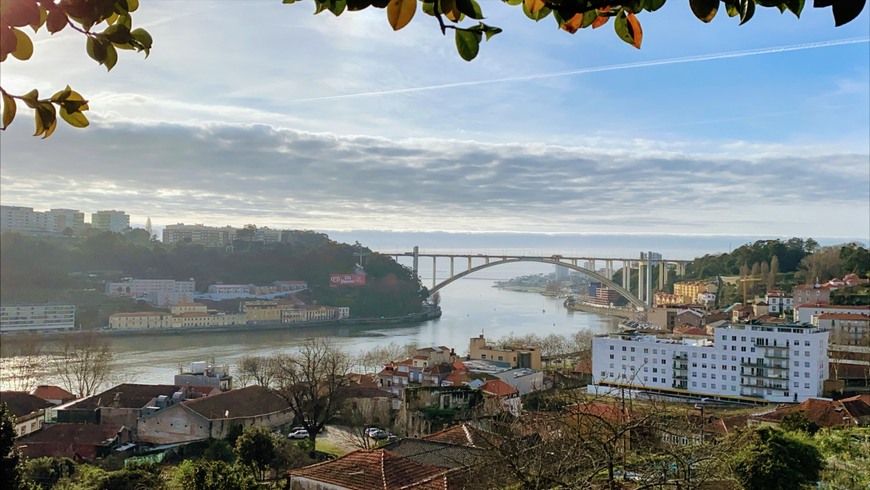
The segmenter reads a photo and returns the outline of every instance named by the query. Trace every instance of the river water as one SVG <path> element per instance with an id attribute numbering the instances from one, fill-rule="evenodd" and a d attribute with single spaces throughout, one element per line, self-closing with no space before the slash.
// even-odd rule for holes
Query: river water
<path id="1" fill-rule="evenodd" d="M 550 273 L 553 267 L 527 265 L 504 266 L 479 272 L 481 277 L 470 276 L 454 282 L 441 290 L 442 318 L 411 326 L 380 326 L 375 325 L 290 328 L 284 331 L 198 333 L 186 335 L 131 337 L 109 337 L 116 354 L 116 381 L 170 384 L 181 366 L 193 361 L 211 361 L 232 366 L 241 358 L 248 355 L 267 355 L 291 351 L 307 339 L 315 337 L 328 337 L 340 348 L 354 354 L 393 342 L 400 345 L 413 344 L 418 346 L 443 345 L 454 348 L 460 355 L 468 352 L 469 338 L 483 333 L 489 340 L 508 335 L 549 334 L 569 335 L 586 328 L 597 334 L 615 330 L 618 319 L 589 313 L 568 311 L 562 305 L 563 300 L 534 293 L 509 291 L 493 287 L 494 281 L 528 273 Z M 4 355 L 9 356 L 11 346 L 3 346 Z M 7 372 L 0 379 L 3 389 L 8 389 L 2 378 L 6 378 Z M 431 285 L 431 278 L 423 278 L 424 284 Z"/>

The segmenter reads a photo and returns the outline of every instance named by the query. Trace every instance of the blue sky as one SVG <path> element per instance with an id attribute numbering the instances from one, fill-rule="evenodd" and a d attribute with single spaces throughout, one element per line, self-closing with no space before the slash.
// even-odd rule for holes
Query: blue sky
<path id="1" fill-rule="evenodd" d="M 48 141 L 32 137 L 33 122 L 22 106 L 14 125 L 0 136 L 0 202 L 37 208 L 124 209 L 141 225 L 149 215 L 157 226 L 178 222 L 340 230 L 463 231 L 555 233 L 625 233 L 868 238 L 870 231 L 870 28 L 867 9 L 851 24 L 835 29 L 829 9 L 806 8 L 801 19 L 762 7 L 744 27 L 721 11 L 710 25 L 694 19 L 686 2 L 670 1 L 660 12 L 642 14 L 644 45 L 639 51 L 618 40 L 611 25 L 570 35 L 557 30 L 552 18 L 536 23 L 524 18 L 520 10 L 493 0 L 481 1 L 489 23 L 506 30 L 481 46 L 479 58 L 469 64 L 456 55 L 452 37 L 442 37 L 434 20 L 419 13 L 406 29 L 393 33 L 382 10 L 312 16 L 312 3 L 143 0 L 133 22 L 153 33 L 154 48 L 149 59 L 126 51 L 110 74 L 86 57 L 83 37 L 68 31 L 38 39 L 33 60 L 3 62 L 0 80 L 7 91 L 21 94 L 35 87 L 48 94 L 68 84 L 91 99 L 90 127 L 81 131 L 62 125 Z"/>

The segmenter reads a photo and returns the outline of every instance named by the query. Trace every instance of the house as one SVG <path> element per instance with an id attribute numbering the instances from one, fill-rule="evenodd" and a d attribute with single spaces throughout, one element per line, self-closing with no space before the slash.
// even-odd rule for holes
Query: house
<path id="1" fill-rule="evenodd" d="M 870 425 L 870 395 L 863 395 L 840 400 L 836 400 L 817 398 L 810 398 L 797 405 L 787 406 L 762 414 L 751 417 L 750 424 L 767 425 L 779 425 L 785 417 L 791 414 L 800 413 L 804 415 L 808 421 L 822 428 L 850 427 L 859 425 L 864 426 Z"/>
<path id="2" fill-rule="evenodd" d="M 808 303 L 806 304 L 798 304 L 794 310 L 794 317 L 798 322 L 805 323 L 816 323 L 815 317 L 825 313 L 850 313 L 870 315 L 870 306 L 862 305 L 833 305 L 822 303 Z"/>
<path id="3" fill-rule="evenodd" d="M 341 412 L 343 417 L 351 417 L 344 422 L 357 426 L 360 421 L 364 425 L 389 426 L 393 418 L 393 412 L 399 410 L 401 403 L 397 395 L 391 392 L 380 389 L 378 385 L 369 375 L 349 374 L 350 383 L 342 389 L 342 394 L 344 406 Z M 352 420 L 356 418 L 363 420 Z"/>
<path id="4" fill-rule="evenodd" d="M 772 314 L 777 314 L 789 312 L 793 309 L 793 298 L 786 293 L 780 290 L 768 290 L 765 296 L 765 301 L 768 305 L 768 311 Z"/>
<path id="5" fill-rule="evenodd" d="M 405 388 L 404 403 L 399 415 L 399 421 L 403 426 L 406 434 L 410 436 L 420 436 L 428 434 L 459 422 L 469 420 L 478 415 L 483 407 L 483 394 L 478 388 L 464 386 L 452 386 L 430 387 L 418 386 Z"/>
<path id="6" fill-rule="evenodd" d="M 459 488 L 455 485 L 449 486 L 447 477 L 453 470 L 414 461 L 384 449 L 355 451 L 337 459 L 290 471 L 290 488 L 294 490 L 380 490 L 444 489 Z"/>
<path id="7" fill-rule="evenodd" d="M 92 396 L 53 409 L 51 418 L 60 423 L 82 423 L 101 424 L 115 426 L 123 426 L 133 429 L 137 428 L 137 420 L 147 407 L 155 406 L 159 403 L 166 405 L 172 402 L 178 403 L 188 397 L 187 391 L 176 385 L 156 385 L 124 383 Z"/>
<path id="8" fill-rule="evenodd" d="M 496 415 L 503 412 L 507 412 L 519 417 L 522 407 L 519 391 L 514 387 L 505 382 L 500 379 L 493 379 L 485 382 L 480 388 L 484 395 L 484 412 L 487 414 Z"/>
<path id="9" fill-rule="evenodd" d="M 473 359 L 488 360 L 508 363 L 509 366 L 516 368 L 521 367 L 534 369 L 538 370 L 542 370 L 541 348 L 537 346 L 513 346 L 501 348 L 486 343 L 486 338 L 482 334 L 470 339 L 469 358 Z"/>
<path id="10" fill-rule="evenodd" d="M 858 313 L 822 313 L 813 317 L 813 323 L 820 328 L 826 329 L 831 331 L 830 344 L 870 347 L 870 315 Z"/>
<path id="11" fill-rule="evenodd" d="M 282 398 L 265 387 L 255 385 L 194 399 L 188 400 L 162 408 L 153 407 L 153 411 L 149 409 L 138 419 L 137 436 L 139 441 L 154 444 L 168 444 L 197 441 L 210 438 L 224 439 L 234 427 L 244 427 L 256 425 L 272 428 L 292 422 L 293 416 L 288 403 Z"/>
<path id="12" fill-rule="evenodd" d="M 38 397 L 22 391 L 0 391 L 0 403 L 6 404 L 9 412 L 12 416 L 16 437 L 20 437 L 33 432 L 37 431 L 42 428 L 45 409 L 53 406 L 52 404 Z"/>
<path id="13" fill-rule="evenodd" d="M 682 327 L 686 326 L 696 328 L 700 328 L 705 324 L 704 315 L 702 312 L 690 308 L 688 309 L 681 309 L 676 313 L 675 322 L 675 327 Z"/>
<path id="14" fill-rule="evenodd" d="M 58 386 L 50 385 L 40 385 L 30 391 L 30 394 L 47 401 L 53 405 L 60 405 L 76 399 L 75 395 L 64 389 Z"/>
<path id="15" fill-rule="evenodd" d="M 79 461 L 93 461 L 109 454 L 114 447 L 129 440 L 129 435 L 123 426 L 77 423 L 59 423 L 57 424 L 48 424 L 41 430 L 29 434 L 16 440 L 15 445 L 27 458 L 48 457 L 66 457 Z"/>
<path id="16" fill-rule="evenodd" d="M 793 304 L 798 305 L 814 303 L 830 303 L 830 293 L 838 288 L 836 286 L 813 284 L 803 284 L 794 287 L 792 292 Z"/>

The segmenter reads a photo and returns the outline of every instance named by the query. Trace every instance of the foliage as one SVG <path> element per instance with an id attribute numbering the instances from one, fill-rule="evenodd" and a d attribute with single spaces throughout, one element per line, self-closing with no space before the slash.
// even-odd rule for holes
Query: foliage
<path id="1" fill-rule="evenodd" d="M 167 487 L 161 475 L 161 468 L 155 464 L 147 463 L 134 466 L 130 468 L 109 472 L 106 475 L 95 488 L 95 490 L 136 490 L 141 489 L 160 490 Z"/>
<path id="2" fill-rule="evenodd" d="M 785 272 L 793 272 L 797 270 L 802 259 L 818 249 L 818 243 L 812 239 L 792 238 L 786 241 L 778 240 L 761 240 L 743 245 L 728 253 L 716 254 L 710 254 L 695 259 L 686 265 L 685 279 L 705 279 L 717 276 L 744 275 L 749 275 L 750 270 L 741 271 L 741 267 L 749 268 L 758 263 L 760 272 L 760 263 L 769 263 L 768 271 Z M 776 262 L 772 263 L 775 256 Z"/>
<path id="3" fill-rule="evenodd" d="M 860 277 L 865 277 L 870 278 L 870 249 L 862 246 L 858 243 L 850 243 L 842 246 L 839 252 L 842 268 L 845 273 L 852 273 L 856 274 Z"/>
<path id="4" fill-rule="evenodd" d="M 13 415 L 9 411 L 5 403 L 0 403 L 0 481 L 9 488 L 16 489 L 25 487 L 20 453 L 14 445 L 15 431 L 13 420 Z"/>
<path id="5" fill-rule="evenodd" d="M 9 55 L 23 61 L 30 59 L 34 51 L 34 43 L 23 29 L 29 26 L 35 34 L 43 29 L 53 35 L 68 27 L 85 35 L 87 55 L 111 71 L 118 59 L 117 49 L 144 51 L 148 55 L 152 45 L 151 36 L 146 30 L 132 27 L 132 14 L 138 7 L 138 0 L 14 0 L 5 0 L 0 7 L 0 62 L 6 61 Z M 75 127 L 86 127 L 90 123 L 83 113 L 89 109 L 87 100 L 68 86 L 50 97 L 40 99 L 38 91 L 34 89 L 25 94 L 14 95 L 0 87 L 0 98 L 2 102 L 2 129 L 6 129 L 16 117 L 18 99 L 35 112 L 36 135 L 47 139 L 56 129 L 58 112 L 63 120 Z"/>
<path id="6" fill-rule="evenodd" d="M 821 474 L 822 488 L 870 488 L 870 428 L 850 428 L 848 429 L 826 430 L 818 432 L 812 439 L 825 458 L 825 467 Z"/>
<path id="7" fill-rule="evenodd" d="M 276 382 L 277 386 L 275 392 L 287 401 L 298 424 L 307 430 L 313 448 L 316 443 L 316 436 L 322 431 L 324 426 L 335 418 L 341 408 L 344 397 L 344 389 L 349 383 L 348 374 L 353 364 L 350 356 L 332 345 L 326 338 L 310 339 L 301 346 L 297 353 L 276 357 L 277 367 Z"/>
<path id="8" fill-rule="evenodd" d="M 840 253 L 840 247 L 836 246 L 829 246 L 820 248 L 811 254 L 803 258 L 800 262 L 796 276 L 798 280 L 804 283 L 825 282 L 835 277 L 842 276 L 842 263 Z"/>
<path id="9" fill-rule="evenodd" d="M 236 457 L 233 445 L 225 439 L 213 439 L 209 439 L 208 445 L 204 450 L 202 454 L 202 459 L 217 461 L 222 461 L 231 464 L 235 461 Z"/>
<path id="10" fill-rule="evenodd" d="M 68 458 L 39 457 L 27 460 L 24 466 L 24 474 L 27 479 L 33 482 L 43 489 L 51 489 L 61 478 L 68 478 L 74 475 L 77 467 L 75 462 Z"/>
<path id="11" fill-rule="evenodd" d="M 273 457 L 269 464 L 270 468 L 278 474 L 285 472 L 292 469 L 304 467 L 316 462 L 308 455 L 313 451 L 313 448 L 306 448 L 293 442 L 286 438 L 276 438 Z"/>
<path id="12" fill-rule="evenodd" d="M 733 458 L 735 476 L 746 490 L 791 490 L 808 486 L 818 481 L 823 465 L 821 452 L 812 444 L 795 435 L 771 427 L 762 427 L 755 430 L 750 436 L 750 442 L 736 453 Z"/>
<path id="13" fill-rule="evenodd" d="M 404 360 L 414 355 L 417 349 L 416 345 L 412 344 L 400 345 L 394 342 L 388 344 L 376 347 L 362 353 L 356 358 L 355 362 L 365 373 L 378 372 L 388 363 Z"/>
<path id="14" fill-rule="evenodd" d="M 779 428 L 787 432 L 803 432 L 810 435 L 815 434 L 820 428 L 817 424 L 807 419 L 806 415 L 800 411 L 795 411 L 784 416 L 779 424 Z"/>
<path id="15" fill-rule="evenodd" d="M 125 275 L 140 278 L 194 279 L 201 289 L 218 282 L 234 284 L 268 284 L 277 280 L 305 280 L 311 290 L 299 294 L 300 299 L 312 303 L 350 307 L 353 317 L 402 316 L 420 311 L 419 282 L 410 271 L 387 256 L 372 253 L 366 260 L 367 286 L 355 288 L 330 288 L 330 274 L 349 272 L 354 268 L 356 247 L 332 241 L 326 235 L 304 231 L 293 231 L 284 236 L 285 242 L 265 244 L 254 242 L 249 249 L 230 251 L 185 243 L 169 245 L 158 242 L 140 242 L 133 233 L 123 234 L 102 232 L 72 239 L 33 238 L 14 233 L 0 233 L 0 280 L 4 284 L 17 284 L 15 288 L 0 288 L 0 300 L 34 302 L 64 301 L 77 304 L 77 322 L 87 329 L 107 325 L 109 314 L 120 311 L 142 311 L 150 307 L 121 298 L 108 299 L 102 294 L 103 280 L 116 280 Z M 73 293 L 69 291 L 88 289 L 97 291 Z"/>
<path id="16" fill-rule="evenodd" d="M 444 36 L 451 29 L 454 33 L 454 40 L 458 54 L 466 61 L 470 61 L 478 55 L 480 44 L 484 37 L 488 40 L 503 29 L 480 22 L 485 16 L 478 0 L 314 0 L 316 14 L 327 10 L 337 17 L 347 11 L 358 11 L 370 7 L 386 9 L 387 21 L 394 30 L 400 30 L 410 23 L 419 8 L 426 15 L 433 17 Z M 614 2 L 610 0 L 501 0 L 506 4 L 519 8 L 527 18 L 537 22 L 551 16 L 561 30 L 573 34 L 581 29 L 590 28 L 595 29 L 604 25 L 612 18 L 616 35 L 625 42 L 639 49 L 644 36 L 638 16 L 645 12 L 655 12 L 663 6 L 667 0 L 631 0 L 627 2 Z M 753 17 L 756 7 L 776 7 L 782 12 L 789 11 L 799 18 L 804 5 L 804 1 L 790 0 L 723 0 L 728 17 L 737 17 L 741 26 Z M 817 0 L 814 5 L 819 8 L 832 7 L 835 24 L 839 26 L 851 21 L 861 13 L 865 2 L 848 0 Z M 719 0 L 690 0 L 691 12 L 702 22 L 710 22 L 720 9 Z M 286 3 L 296 3 L 300 0 L 282 0 Z"/>
<path id="17" fill-rule="evenodd" d="M 180 488 L 187 490 L 254 490 L 259 487 L 258 483 L 247 467 L 229 464 L 222 461 L 195 461 L 186 460 L 178 467 L 174 477 L 174 483 Z"/>
<path id="18" fill-rule="evenodd" d="M 238 462 L 251 468 L 258 479 L 262 481 L 264 471 L 270 464 L 274 457 L 275 444 L 273 435 L 265 427 L 257 426 L 252 426 L 245 429 L 240 437 L 236 440 L 235 447 L 235 452 L 238 458 Z"/>

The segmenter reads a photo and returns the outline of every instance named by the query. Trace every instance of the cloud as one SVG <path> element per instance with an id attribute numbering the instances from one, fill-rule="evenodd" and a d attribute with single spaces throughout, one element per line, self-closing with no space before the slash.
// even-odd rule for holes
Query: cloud
<path id="1" fill-rule="evenodd" d="M 739 154 L 736 143 L 705 155 L 639 139 L 611 150 L 594 139 L 569 146 L 534 144 L 491 144 L 466 140 L 381 138 L 305 132 L 259 124 L 181 124 L 116 122 L 99 124 L 83 132 L 61 131 L 46 141 L 22 138 L 20 144 L 3 146 L 2 203 L 37 207 L 122 208 L 134 215 L 134 222 L 150 215 L 159 225 L 179 221 L 240 225 L 249 222 L 271 226 L 323 229 L 363 228 L 389 230 L 436 229 L 604 232 L 660 231 L 690 233 L 841 235 L 844 229 L 854 230 L 857 236 L 868 235 L 868 155 L 855 154 L 800 155 L 800 147 L 785 155 L 778 149 L 767 156 L 759 145 L 748 145 L 752 156 Z M 50 157 L 62 148 L 65 158 Z"/>

